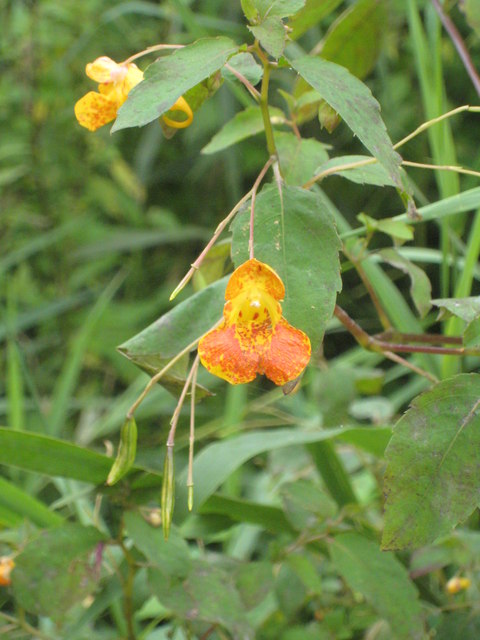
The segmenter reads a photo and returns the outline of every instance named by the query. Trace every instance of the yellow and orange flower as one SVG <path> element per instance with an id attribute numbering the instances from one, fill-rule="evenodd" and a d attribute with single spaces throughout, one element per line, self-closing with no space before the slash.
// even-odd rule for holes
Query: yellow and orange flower
<path id="1" fill-rule="evenodd" d="M 133 62 L 118 64 L 107 56 L 98 57 L 94 62 L 86 64 L 86 76 L 99 83 L 98 92 L 90 91 L 75 104 L 75 114 L 79 123 L 91 131 L 94 131 L 115 119 L 118 110 L 126 100 L 131 89 L 143 80 L 143 73 Z M 170 109 L 172 111 L 182 111 L 187 118 L 180 121 L 173 120 L 167 116 L 163 116 L 164 121 L 172 128 L 184 128 L 189 126 L 194 118 L 190 107 L 183 97 L 180 97 Z"/>
<path id="2" fill-rule="evenodd" d="M 6 556 L 2 556 L 0 559 L 0 586 L 7 586 L 11 584 L 11 580 L 10 576 L 11 572 L 15 565 L 15 564 L 11 557 Z"/>
<path id="3" fill-rule="evenodd" d="M 253 380 L 257 374 L 264 374 L 277 385 L 283 385 L 299 376 L 310 360 L 311 350 L 310 340 L 306 334 L 290 325 L 283 317 L 280 302 L 285 297 L 285 289 L 282 280 L 271 267 L 255 259 L 250 259 L 235 270 L 228 283 L 225 295 L 226 302 L 223 313 L 224 319 L 221 325 L 208 333 L 199 341 L 198 351 L 201 362 L 209 371 L 233 384 L 247 383 Z"/>
<path id="4" fill-rule="evenodd" d="M 456 576 L 449 580 L 446 584 L 445 589 L 448 593 L 454 595 L 469 588 L 471 585 L 471 580 L 468 578 Z"/>

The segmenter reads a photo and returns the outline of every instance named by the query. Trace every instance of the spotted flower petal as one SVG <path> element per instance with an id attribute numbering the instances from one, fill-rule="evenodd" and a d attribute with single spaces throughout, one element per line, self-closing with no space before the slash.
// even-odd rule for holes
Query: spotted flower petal
<path id="1" fill-rule="evenodd" d="M 107 56 L 103 56 L 86 65 L 86 75 L 99 83 L 98 92 L 90 92 L 76 103 L 75 112 L 77 119 L 81 125 L 93 131 L 115 119 L 118 110 L 126 100 L 130 91 L 143 80 L 143 72 L 132 62 L 119 64 Z M 167 114 L 162 118 L 168 126 L 175 129 L 187 128 L 193 122 L 193 112 L 186 100 L 181 96 L 168 112 L 181 112 L 186 117 L 174 118 Z"/>
<path id="2" fill-rule="evenodd" d="M 309 362 L 311 351 L 310 341 L 306 334 L 290 325 L 282 316 L 280 301 L 285 293 L 284 285 L 276 272 L 267 265 L 252 258 L 239 267 L 232 275 L 226 289 L 226 303 L 224 307 L 224 320 L 221 326 L 209 332 L 200 340 L 198 350 L 202 364 L 212 373 L 234 384 L 249 382 L 255 378 L 257 373 L 264 374 L 277 385 L 282 385 L 298 377 Z"/>
<path id="3" fill-rule="evenodd" d="M 283 317 L 275 328 L 270 345 L 269 349 L 262 358 L 261 363 L 264 374 L 277 385 L 283 385 L 299 376 L 307 365 L 311 356 L 311 347 L 309 338 L 304 332 L 291 326 Z"/>
<path id="4" fill-rule="evenodd" d="M 81 98 L 75 105 L 75 114 L 79 123 L 91 131 L 94 131 L 115 119 L 118 107 L 116 101 L 105 95 L 91 91 Z"/>
<path id="5" fill-rule="evenodd" d="M 220 327 L 211 331 L 200 341 L 199 352 L 202 364 L 213 374 L 233 384 L 237 384 L 250 382 L 256 377 L 258 365 L 258 356 L 250 351 L 244 351 L 235 334 L 235 326 L 229 326 L 224 322 Z"/>
<path id="6" fill-rule="evenodd" d="M 254 259 L 250 259 L 235 270 L 230 279 L 227 285 L 225 296 L 226 300 L 231 300 L 238 296 L 243 290 L 253 286 L 260 286 L 268 293 L 277 300 L 282 301 L 285 295 L 285 289 L 282 281 L 276 272 L 266 264 Z"/>
<path id="7" fill-rule="evenodd" d="M 119 64 L 104 55 L 86 66 L 86 72 L 89 77 L 99 82 L 98 92 L 91 91 L 78 101 L 75 106 L 75 114 L 79 123 L 92 132 L 115 119 L 119 108 L 125 102 L 131 89 L 143 80 L 143 72 L 133 63 Z"/>

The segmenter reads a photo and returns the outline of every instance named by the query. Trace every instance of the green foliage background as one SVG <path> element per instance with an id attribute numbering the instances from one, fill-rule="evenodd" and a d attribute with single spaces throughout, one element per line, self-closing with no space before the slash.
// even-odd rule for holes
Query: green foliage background
<path id="1" fill-rule="evenodd" d="M 446 638 L 478 638 L 479 526 L 477 510 L 451 534 L 450 527 L 475 507 L 478 441 L 460 442 L 459 464 L 441 482 L 462 492 L 462 465 L 468 465 L 464 506 L 435 543 L 420 530 L 412 552 L 382 552 L 384 451 L 393 425 L 429 381 L 360 347 L 335 320 L 326 321 L 325 342 L 295 395 L 285 397 L 261 377 L 249 386 L 229 387 L 201 371 L 199 382 L 215 393 L 197 405 L 194 514 L 187 514 L 186 475 L 188 416 L 182 414 L 175 452 L 178 483 L 174 527 L 166 544 L 157 519 L 164 445 L 176 398 L 159 385 L 136 412 L 139 435 L 136 465 L 128 480 L 108 489 L 104 485 L 126 412 L 149 379 L 115 349 L 174 307 L 168 297 L 221 220 L 251 186 L 267 156 L 262 132 L 216 153 L 200 153 L 225 123 L 253 103 L 239 84 L 229 81 L 196 112 L 193 125 L 167 141 L 157 121 L 110 135 L 108 126 L 93 135 L 76 124 L 73 103 L 94 86 L 84 75 L 85 64 L 103 54 L 119 61 L 159 41 L 186 44 L 205 36 L 227 36 L 238 43 L 251 41 L 240 3 L 212 0 L 155 2 L 0 0 L 0 197 L 1 395 L 0 464 L 0 555 L 15 555 L 13 587 L 0 587 L 0 635 L 6 638 L 182 640 L 188 638 L 332 639 Z M 318 2 L 318 22 L 303 32 L 301 17 L 292 20 L 293 53 L 310 52 L 326 36 L 323 57 L 351 68 L 373 90 L 392 141 L 398 141 L 426 120 L 459 106 L 479 101 L 453 46 L 428 1 Z M 457 217 L 416 225 L 415 238 L 400 250 L 429 274 L 434 299 L 478 295 L 479 205 L 462 194 Z M 361 211 L 377 221 L 405 211 L 394 188 L 357 184 L 334 175 L 323 182 L 320 197 L 354 259 L 359 246 L 349 233 Z M 406 331 L 440 330 L 461 335 L 465 324 L 461 314 L 438 325 L 433 311 L 420 320 L 410 296 L 410 279 L 386 253 L 363 265 L 364 279 L 375 291 L 396 329 Z M 478 114 L 463 113 L 412 140 L 401 152 L 407 160 L 480 169 Z M 477 187 L 478 177 L 409 168 L 415 201 L 427 213 L 430 205 Z M 341 305 L 371 334 L 381 329 L 376 312 L 350 259 L 343 260 Z M 343 122 L 330 134 L 306 114 L 301 135 L 332 146 L 330 156 L 361 154 L 366 151 Z M 459 7 L 450 2 L 451 13 L 479 68 L 478 3 L 472 0 Z M 417 356 L 414 362 L 443 379 L 478 369 L 478 357 Z M 180 294 L 176 304 L 232 269 L 228 254 L 220 249 L 216 260 Z M 415 438 L 414 408 L 403 418 L 387 453 L 388 460 Z M 280 68 L 271 91 L 271 106 L 286 110 L 280 91 L 292 91 L 291 74 Z M 445 584 L 455 574 L 469 577 L 473 586 L 458 595 L 447 594 Z M 373 236 L 372 250 L 388 248 L 403 228 Z M 479 382 L 474 375 L 462 387 L 478 398 Z M 425 456 L 445 453 L 440 442 L 429 442 Z M 405 516 L 402 503 L 391 517 L 394 522 Z M 303 183 L 292 170 L 292 184 Z M 385 546 L 395 546 L 388 531 Z"/>

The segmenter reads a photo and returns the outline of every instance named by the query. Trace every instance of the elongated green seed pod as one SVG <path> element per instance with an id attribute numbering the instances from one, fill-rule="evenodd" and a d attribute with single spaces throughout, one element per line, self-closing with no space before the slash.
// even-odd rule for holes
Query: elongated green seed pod
<path id="1" fill-rule="evenodd" d="M 133 417 L 127 419 L 122 427 L 119 447 L 116 458 L 109 473 L 106 484 L 110 486 L 118 482 L 130 469 L 133 465 L 136 453 L 137 435 L 137 427 Z"/>
<path id="2" fill-rule="evenodd" d="M 175 481 L 174 462 L 173 447 L 167 446 L 164 467 L 162 487 L 161 506 L 162 522 L 163 532 L 165 540 L 168 540 L 173 516 L 175 497 Z"/>

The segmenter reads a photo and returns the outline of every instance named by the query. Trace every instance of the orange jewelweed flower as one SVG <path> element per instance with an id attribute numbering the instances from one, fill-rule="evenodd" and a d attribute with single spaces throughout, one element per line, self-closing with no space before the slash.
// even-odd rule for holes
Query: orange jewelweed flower
<path id="1" fill-rule="evenodd" d="M 255 259 L 250 259 L 234 271 L 227 285 L 225 296 L 226 302 L 223 312 L 224 319 L 221 325 L 207 333 L 199 342 L 198 351 L 202 363 L 207 370 L 233 384 L 247 383 L 253 380 L 257 374 L 264 374 L 277 385 L 283 385 L 299 376 L 310 360 L 311 350 L 310 340 L 306 334 L 290 325 L 282 316 L 282 309 L 279 301 L 283 300 L 285 293 L 283 282 L 271 267 Z"/>
<path id="2" fill-rule="evenodd" d="M 10 557 L 6 556 L 2 556 L 0 559 L 0 586 L 7 586 L 11 584 L 10 574 L 15 565 L 14 561 Z"/>
<path id="3" fill-rule="evenodd" d="M 90 91 L 75 104 L 75 114 L 79 123 L 91 131 L 94 131 L 115 119 L 118 110 L 126 100 L 131 89 L 143 80 L 143 73 L 133 62 L 119 64 L 106 56 L 98 57 L 94 62 L 86 64 L 86 76 L 99 83 L 98 92 Z M 193 114 L 190 107 L 183 97 L 180 97 L 170 110 L 182 111 L 187 117 L 184 121 L 176 121 L 164 116 L 164 121 L 170 126 L 176 128 L 184 128 L 190 125 L 193 119 Z"/>

